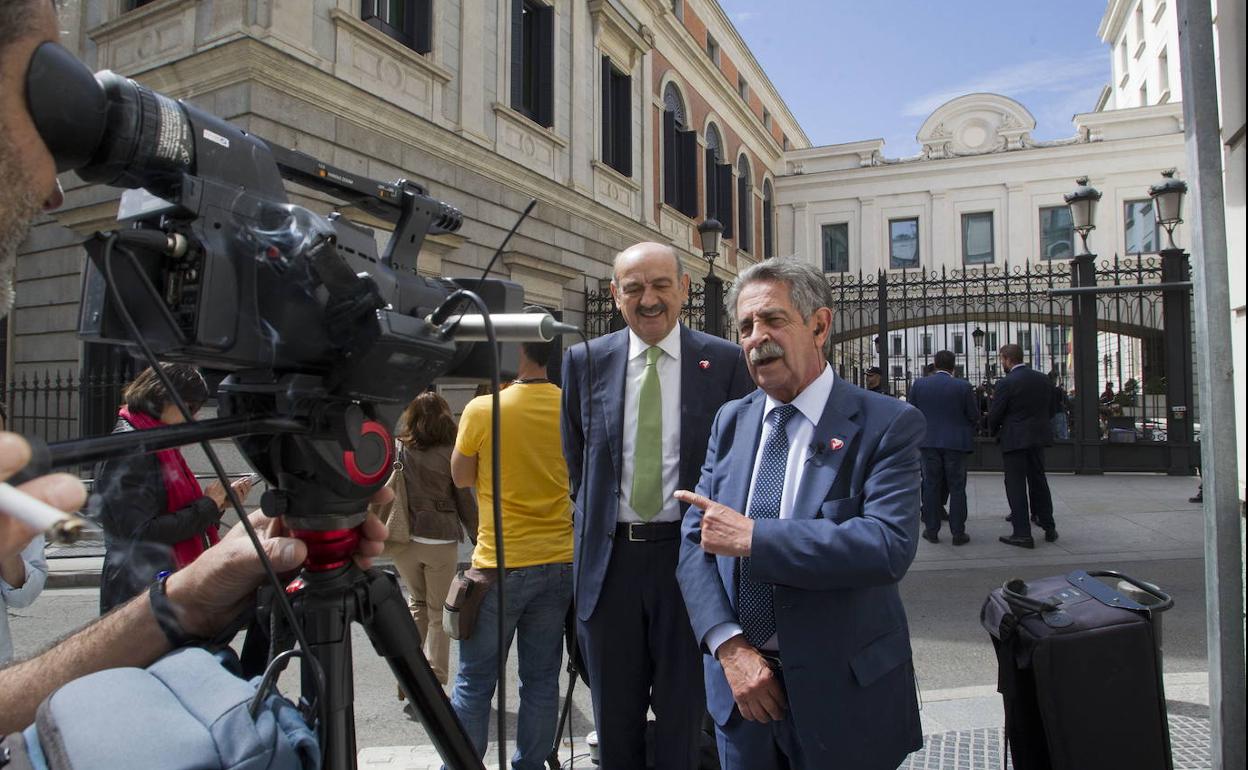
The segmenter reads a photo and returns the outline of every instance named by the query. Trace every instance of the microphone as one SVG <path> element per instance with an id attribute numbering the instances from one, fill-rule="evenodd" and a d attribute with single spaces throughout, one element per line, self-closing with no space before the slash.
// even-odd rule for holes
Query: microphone
<path id="1" fill-rule="evenodd" d="M 560 334 L 579 334 L 579 329 L 572 325 L 558 322 L 549 313 L 512 313 L 508 314 L 493 314 L 489 316 L 494 328 L 496 342 L 548 342 Z M 484 316 L 477 314 L 465 314 L 449 321 L 443 328 L 443 332 L 458 342 L 481 342 L 488 341 Z"/>

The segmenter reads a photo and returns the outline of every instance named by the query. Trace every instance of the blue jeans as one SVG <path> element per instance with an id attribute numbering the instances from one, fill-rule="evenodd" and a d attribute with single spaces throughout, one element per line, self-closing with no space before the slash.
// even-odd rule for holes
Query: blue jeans
<path id="1" fill-rule="evenodd" d="M 518 632 L 519 705 L 517 730 L 512 765 L 515 770 L 542 770 L 553 747 L 558 715 L 559 686 L 566 615 L 571 601 L 572 567 L 569 562 L 508 569 L 505 576 L 504 648 L 510 650 L 512 641 Z M 491 705 L 497 682 L 498 664 L 498 592 L 495 584 L 482 601 L 475 632 L 471 638 L 460 642 L 459 668 L 451 698 L 452 705 L 479 757 L 484 757 L 487 744 Z"/>

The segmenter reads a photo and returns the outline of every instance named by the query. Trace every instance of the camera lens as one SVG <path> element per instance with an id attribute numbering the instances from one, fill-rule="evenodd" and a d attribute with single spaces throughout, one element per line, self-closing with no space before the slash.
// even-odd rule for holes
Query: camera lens
<path id="1" fill-rule="evenodd" d="M 27 102 L 34 124 L 56 162 L 58 172 L 76 170 L 85 181 L 127 187 L 160 188 L 163 181 L 175 181 L 194 166 L 194 147 L 190 124 L 180 103 L 109 71 L 95 75 L 65 48 L 53 42 L 39 45 L 31 59 L 27 79 Z"/>

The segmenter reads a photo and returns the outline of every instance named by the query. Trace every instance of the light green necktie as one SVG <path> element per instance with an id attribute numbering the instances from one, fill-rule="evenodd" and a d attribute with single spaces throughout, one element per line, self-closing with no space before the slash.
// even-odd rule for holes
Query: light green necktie
<path id="1" fill-rule="evenodd" d="M 634 450 L 633 475 L 630 505 L 643 521 L 648 521 L 658 514 L 663 506 L 662 468 L 663 464 L 662 427 L 662 398 L 660 382 L 657 370 L 657 361 L 663 352 L 660 348 L 651 346 L 646 352 L 647 358 L 638 399 L 637 424 Z"/>

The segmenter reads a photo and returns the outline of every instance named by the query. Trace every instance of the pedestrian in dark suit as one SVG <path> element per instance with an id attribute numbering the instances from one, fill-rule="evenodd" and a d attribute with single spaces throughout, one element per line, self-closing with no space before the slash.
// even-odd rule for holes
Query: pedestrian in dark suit
<path id="1" fill-rule="evenodd" d="M 946 350 L 935 354 L 935 372 L 916 381 L 909 395 L 909 402 L 923 413 L 927 423 L 926 436 L 921 444 L 923 461 L 923 486 L 922 490 L 924 538 L 935 544 L 939 539 L 941 505 L 946 492 L 949 498 L 948 518 L 953 545 L 964 545 L 970 539 L 965 530 L 967 511 L 966 482 L 966 455 L 974 449 L 973 430 L 980 417 L 973 389 L 970 383 L 953 375 L 956 364 L 955 354 Z"/>
<path id="2" fill-rule="evenodd" d="M 680 522 L 686 506 L 672 497 L 674 490 L 695 485 L 705 456 L 712 420 L 721 405 L 754 389 L 738 345 L 677 324 L 690 284 L 673 249 L 660 243 L 639 243 L 616 256 L 611 292 L 629 328 L 594 340 L 586 346 L 570 347 L 564 362 L 562 433 L 574 507 L 574 601 L 591 692 L 603 770 L 639 770 L 646 767 L 645 732 L 648 708 L 656 714 L 654 767 L 678 770 L 696 768 L 705 703 L 700 655 L 676 579 Z"/>
<path id="3" fill-rule="evenodd" d="M 1033 518 L 1045 532 L 1045 540 L 1052 543 L 1058 539 L 1050 490 L 1045 476 L 1044 447 L 1051 445 L 1052 388 L 1047 377 L 1022 363 L 1023 352 L 1019 345 L 1009 344 L 1001 348 L 999 354 L 1000 364 L 1009 373 L 998 382 L 989 415 L 989 427 L 997 434 L 1003 457 L 1005 484 L 1013 531 L 1012 535 L 999 537 L 1002 543 L 1032 549 L 1035 543 L 1030 532 L 1030 523 Z"/>
<path id="4" fill-rule="evenodd" d="M 833 320 L 827 283 L 821 271 L 796 259 L 770 259 L 745 270 L 734 285 L 729 301 L 758 391 L 719 409 L 697 492 L 679 491 L 676 497 L 691 504 L 683 524 L 679 576 L 694 631 L 703 646 L 708 707 L 715 722 L 723 770 L 892 770 L 922 744 L 909 633 L 898 587 L 916 553 L 919 530 L 919 444 L 925 430 L 922 414 L 902 401 L 865 391 L 835 375 L 825 358 Z"/>

